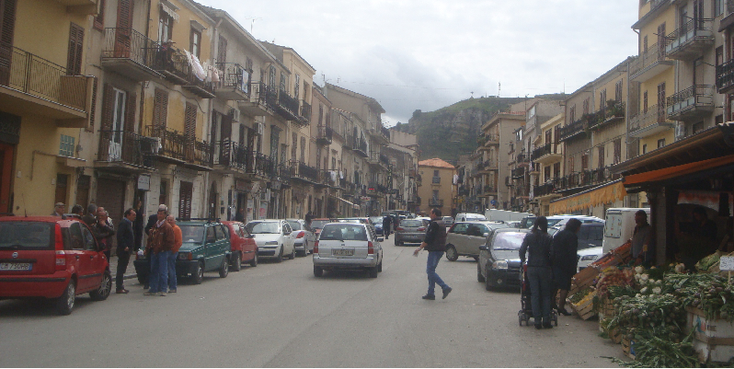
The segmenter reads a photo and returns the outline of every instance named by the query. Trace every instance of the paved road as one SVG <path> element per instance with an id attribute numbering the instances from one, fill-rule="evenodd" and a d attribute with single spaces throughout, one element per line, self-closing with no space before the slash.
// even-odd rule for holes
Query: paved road
<path id="1" fill-rule="evenodd" d="M 354 272 L 325 273 L 323 278 L 313 277 L 311 256 L 281 263 L 262 263 L 256 268 L 248 267 L 221 280 L 216 273 L 207 273 L 202 285 L 180 285 L 179 293 L 161 297 L 144 297 L 142 288 L 132 280 L 126 282 L 130 295 L 113 295 L 105 302 L 93 302 L 86 296 L 80 297 L 71 316 L 55 316 L 53 309 L 26 301 L 0 301 L 0 367 L 26 366 L 41 367 L 96 367 L 119 366 L 142 367 L 234 367 L 599 367 L 616 366 L 606 356 L 623 358 L 621 347 L 599 337 L 596 321 L 585 322 L 573 317 L 559 317 L 559 328 L 541 331 L 518 325 L 519 294 L 515 292 L 488 292 L 476 280 L 476 262 L 463 257 L 456 262 L 441 261 L 437 272 L 455 289 L 446 300 L 425 301 L 420 298 L 426 290 L 425 251 L 418 258 L 412 257 L 413 246 L 395 247 L 391 239 L 383 244 L 385 248 L 384 270 L 376 280 Z"/>

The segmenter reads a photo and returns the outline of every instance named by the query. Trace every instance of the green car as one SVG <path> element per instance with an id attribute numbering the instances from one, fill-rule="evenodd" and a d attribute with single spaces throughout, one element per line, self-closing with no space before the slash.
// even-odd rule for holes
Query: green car
<path id="1" fill-rule="evenodd" d="M 176 268 L 178 277 L 190 277 L 193 284 L 201 284 L 204 272 L 213 271 L 218 271 L 222 279 L 228 276 L 229 260 L 231 256 L 231 246 L 226 226 L 218 222 L 190 221 L 177 222 L 182 232 L 182 245 L 178 253 Z M 147 285 L 148 276 L 150 272 L 150 260 L 146 257 L 137 259 L 134 263 L 139 282 Z"/>

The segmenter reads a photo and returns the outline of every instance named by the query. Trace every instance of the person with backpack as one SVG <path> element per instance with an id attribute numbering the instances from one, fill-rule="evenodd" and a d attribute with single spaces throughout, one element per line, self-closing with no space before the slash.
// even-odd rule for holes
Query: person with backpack
<path id="1" fill-rule="evenodd" d="M 423 249 L 429 252 L 426 270 L 428 278 L 428 293 L 421 297 L 426 300 L 435 300 L 434 290 L 437 283 L 442 289 L 442 299 L 446 298 L 452 290 L 440 277 L 436 272 L 437 266 L 446 249 L 446 228 L 441 217 L 441 211 L 437 208 L 433 208 L 430 213 L 431 221 L 426 232 L 426 236 L 421 244 L 414 252 L 414 256 L 418 256 L 419 252 Z"/>
<path id="2" fill-rule="evenodd" d="M 547 232 L 548 224 L 546 216 L 537 217 L 531 230 L 524 238 L 519 251 L 520 255 L 521 264 L 525 263 L 527 252 L 527 275 L 531 293 L 531 303 L 535 327 L 536 329 L 549 328 L 553 328 L 551 320 L 551 300 L 552 278 L 551 247 L 553 238 Z"/>

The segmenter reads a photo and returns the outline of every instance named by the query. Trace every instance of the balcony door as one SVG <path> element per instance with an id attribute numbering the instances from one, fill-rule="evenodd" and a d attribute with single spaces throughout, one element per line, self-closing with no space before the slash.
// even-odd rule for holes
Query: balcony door
<path id="1" fill-rule="evenodd" d="M 665 122 L 666 108 L 666 87 L 665 83 L 662 83 L 657 86 L 658 103 L 657 104 L 657 123 L 661 123 Z"/>
<path id="2" fill-rule="evenodd" d="M 125 111 L 127 95 L 125 91 L 113 88 L 114 93 L 113 102 L 114 105 L 113 110 L 113 117 L 111 129 L 112 133 L 109 145 L 109 155 L 110 161 L 119 161 L 122 157 L 123 132 L 125 125 Z"/>
<path id="3" fill-rule="evenodd" d="M 0 85 L 8 85 L 10 80 L 10 68 L 13 50 L 13 40 L 16 6 L 16 0 L 0 0 Z"/>
<path id="4" fill-rule="evenodd" d="M 115 34 L 115 52 L 114 56 L 117 58 L 130 58 L 132 24 L 133 6 L 133 0 L 118 0 L 117 28 Z"/>

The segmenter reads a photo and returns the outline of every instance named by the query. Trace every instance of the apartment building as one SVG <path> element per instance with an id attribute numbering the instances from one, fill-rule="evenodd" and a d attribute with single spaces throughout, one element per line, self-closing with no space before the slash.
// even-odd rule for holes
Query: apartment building
<path id="1" fill-rule="evenodd" d="M 418 187 L 418 194 L 423 200 L 419 208 L 421 213 L 428 215 L 433 207 L 441 210 L 443 215 L 451 215 L 454 207 L 455 186 L 453 182 L 456 172 L 456 167 L 439 158 L 424 160 L 418 162 L 418 173 L 422 179 Z"/>
<path id="2" fill-rule="evenodd" d="M 541 124 L 539 128 L 539 133 L 534 142 L 535 149 L 531 152 L 531 156 L 539 174 L 538 184 L 533 187 L 531 202 L 536 206 L 532 209 L 536 214 L 546 216 L 550 215 L 549 211 L 550 201 L 561 197 L 562 195 L 556 193 L 555 190 L 556 183 L 562 178 L 564 159 L 564 153 L 563 146 L 559 140 L 559 133 L 564 121 L 564 114 L 563 112 Z"/>
<path id="3" fill-rule="evenodd" d="M 511 202 L 510 188 L 512 184 L 510 170 L 508 166 L 510 162 L 515 160 L 513 156 L 515 148 L 515 134 L 525 123 L 525 105 L 512 106 L 509 111 L 496 113 L 481 127 L 479 152 L 481 150 L 481 164 L 478 157 L 475 157 L 471 175 L 479 179 L 474 182 L 480 186 L 475 193 L 481 204 L 481 209 L 492 208 L 509 209 Z"/>

